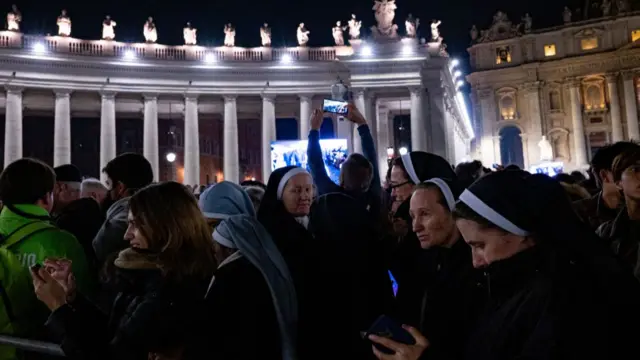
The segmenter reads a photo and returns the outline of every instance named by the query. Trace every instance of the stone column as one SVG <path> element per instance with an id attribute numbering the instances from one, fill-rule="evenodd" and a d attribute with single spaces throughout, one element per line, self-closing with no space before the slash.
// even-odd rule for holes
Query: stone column
<path id="1" fill-rule="evenodd" d="M 628 136 L 630 140 L 640 140 L 640 130 L 638 122 L 637 97 L 636 93 L 635 74 L 632 70 L 627 72 L 623 72 L 625 103 L 625 109 L 628 132 Z"/>
<path id="2" fill-rule="evenodd" d="M 580 81 L 573 79 L 568 81 L 568 86 L 570 94 L 570 102 L 572 117 L 572 128 L 574 144 L 573 154 L 574 163 L 576 168 L 580 168 L 586 166 L 588 160 L 586 150 L 584 125 L 582 115 L 582 106 L 580 102 Z"/>
<path id="3" fill-rule="evenodd" d="M 610 102 L 610 111 L 612 131 L 612 141 L 615 142 L 622 141 L 624 137 L 623 132 L 620 110 L 620 103 L 618 94 L 617 81 L 617 74 L 607 74 L 606 77 L 609 96 Z"/>
<path id="4" fill-rule="evenodd" d="M 369 103 L 364 89 L 354 91 L 354 102 L 356 107 L 365 118 L 367 117 L 367 108 L 369 107 Z M 356 126 L 349 122 L 352 134 L 351 133 L 353 144 L 353 153 L 362 153 L 362 146 L 360 137 Z"/>
<path id="5" fill-rule="evenodd" d="M 379 129 L 377 139 L 377 143 L 376 145 L 377 149 L 380 178 L 384 181 L 388 168 L 387 147 L 393 147 L 393 144 L 390 139 L 391 135 L 388 130 L 390 121 L 388 108 L 378 105 L 377 108 L 376 117 L 375 121 L 371 121 L 371 123 L 376 123 L 377 129 Z"/>
<path id="6" fill-rule="evenodd" d="M 263 94 L 262 97 L 262 162 L 263 182 L 266 184 L 271 173 L 272 162 L 271 157 L 271 144 L 276 138 L 276 125 L 275 102 L 275 95 Z M 300 120 L 302 125 L 303 118 L 301 118 Z M 301 108 L 303 103 L 301 99 Z"/>
<path id="7" fill-rule="evenodd" d="M 199 139 L 198 116 L 198 102 L 197 95 L 189 94 L 185 96 L 185 108 L 184 157 L 184 179 L 183 183 L 186 185 L 192 186 L 200 183 L 200 158 Z"/>
<path id="8" fill-rule="evenodd" d="M 490 167 L 494 164 L 499 162 L 500 154 L 499 150 L 496 154 L 494 143 L 494 127 L 497 122 L 497 117 L 495 98 L 495 92 L 490 88 L 476 90 L 478 94 L 477 98 L 480 100 L 481 116 L 481 121 L 480 122 L 482 131 L 478 135 L 480 142 L 481 161 L 485 167 Z"/>
<path id="9" fill-rule="evenodd" d="M 53 163 L 54 167 L 71 163 L 71 126 L 70 103 L 70 97 L 71 91 L 67 90 L 55 90 L 55 103 L 54 126 L 54 150 Z"/>
<path id="10" fill-rule="evenodd" d="M 540 84 L 538 81 L 524 84 L 522 89 L 527 103 L 530 126 L 526 134 L 521 134 L 523 141 L 523 155 L 526 154 L 525 159 L 525 169 L 527 169 L 534 164 L 541 162 L 541 156 L 538 144 L 545 133 L 540 106 Z"/>
<path id="11" fill-rule="evenodd" d="M 426 137 L 426 124 L 424 115 L 425 115 L 423 107 L 424 102 L 423 99 L 423 89 L 420 87 L 413 87 L 409 89 L 410 91 L 410 104 L 411 110 L 410 114 L 411 132 L 411 151 L 428 151 Z"/>
<path id="12" fill-rule="evenodd" d="M 6 87 L 6 94 L 5 128 L 4 163 L 5 167 L 16 160 L 22 158 L 23 148 L 23 117 L 22 112 L 23 108 L 22 99 L 22 88 L 12 87 Z"/>
<path id="13" fill-rule="evenodd" d="M 115 98 L 115 92 L 103 92 L 101 95 L 101 117 L 100 140 L 100 171 L 104 168 L 109 161 L 116 157 L 116 121 Z M 106 182 L 106 175 L 101 171 L 101 180 Z"/>
<path id="14" fill-rule="evenodd" d="M 310 119 L 312 111 L 312 95 L 300 95 L 300 107 L 299 130 L 299 138 L 302 140 L 307 140 L 309 135 L 310 127 Z M 264 108 L 264 101 L 263 103 L 263 110 Z"/>
<path id="15" fill-rule="evenodd" d="M 160 167 L 158 128 L 158 109 L 157 94 L 143 94 L 144 108 L 143 133 L 143 156 L 150 162 L 153 173 L 153 178 L 155 182 L 159 181 Z"/>
<path id="16" fill-rule="evenodd" d="M 237 183 L 239 182 L 239 165 L 238 142 L 238 131 L 237 118 L 236 97 L 229 95 L 224 97 L 224 125 L 223 127 L 224 137 L 223 141 L 224 145 L 224 157 L 223 166 L 224 178 L 225 180 Z"/>

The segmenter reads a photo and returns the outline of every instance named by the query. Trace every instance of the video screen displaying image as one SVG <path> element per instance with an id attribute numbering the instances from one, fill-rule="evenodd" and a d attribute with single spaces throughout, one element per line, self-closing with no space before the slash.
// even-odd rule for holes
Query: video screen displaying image
<path id="1" fill-rule="evenodd" d="M 323 105 L 323 111 L 338 114 L 344 115 L 347 114 L 348 110 L 348 102 L 326 99 L 325 98 Z"/>
<path id="2" fill-rule="evenodd" d="M 287 166 L 298 166 L 309 170 L 307 155 L 307 150 L 308 140 L 293 140 L 291 141 L 280 141 L 272 142 L 271 147 L 271 152 L 272 170 Z M 339 183 L 339 175 L 341 166 L 348 156 L 347 152 L 347 139 L 321 139 L 320 144 L 326 172 L 332 180 L 337 184 Z"/>
<path id="3" fill-rule="evenodd" d="M 529 171 L 533 174 L 545 174 L 551 177 L 553 177 L 558 174 L 563 173 L 563 162 L 545 162 L 547 163 L 542 163 L 531 167 Z"/>

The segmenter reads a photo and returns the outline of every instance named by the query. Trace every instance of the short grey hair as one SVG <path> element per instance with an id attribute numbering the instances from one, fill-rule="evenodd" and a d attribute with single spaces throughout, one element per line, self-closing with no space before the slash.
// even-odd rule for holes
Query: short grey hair
<path id="1" fill-rule="evenodd" d="M 84 194 L 88 192 L 105 192 L 107 191 L 107 187 L 99 180 L 95 178 L 87 178 L 82 181 L 81 186 L 81 194 Z"/>

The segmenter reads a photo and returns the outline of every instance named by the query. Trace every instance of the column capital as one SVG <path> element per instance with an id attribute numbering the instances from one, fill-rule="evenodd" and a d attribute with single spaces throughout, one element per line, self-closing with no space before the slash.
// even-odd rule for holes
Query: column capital
<path id="1" fill-rule="evenodd" d="M 581 81 L 579 78 L 575 77 L 568 77 L 564 79 L 564 85 L 569 88 L 572 89 L 576 89 L 580 87 L 581 85 Z"/>
<path id="2" fill-rule="evenodd" d="M 622 76 L 623 80 L 627 81 L 628 80 L 634 80 L 638 72 L 638 70 L 636 69 L 633 69 L 629 70 L 624 70 L 620 72 L 621 76 Z"/>
<path id="3" fill-rule="evenodd" d="M 72 92 L 72 90 L 68 89 L 53 89 L 54 95 L 55 93 L 56 98 L 63 97 L 69 97 Z"/>
<path id="4" fill-rule="evenodd" d="M 611 72 L 605 74 L 605 78 L 607 82 L 607 83 L 611 84 L 616 82 L 619 72 Z"/>
<path id="5" fill-rule="evenodd" d="M 13 85 L 6 85 L 5 88 L 6 92 L 12 94 L 18 95 L 19 94 L 21 95 L 24 90 L 24 87 Z"/>
<path id="6" fill-rule="evenodd" d="M 538 92 L 542 86 L 542 82 L 540 81 L 534 81 L 530 82 L 527 82 L 520 85 L 519 88 L 521 91 L 528 92 Z"/>
<path id="7" fill-rule="evenodd" d="M 299 94 L 298 97 L 299 97 L 301 101 L 312 101 L 314 94 L 308 94 L 302 93 L 304 94 Z"/>
<path id="8" fill-rule="evenodd" d="M 106 99 L 111 100 L 115 99 L 116 93 L 115 91 L 101 91 L 100 94 L 103 100 Z"/>
<path id="9" fill-rule="evenodd" d="M 197 101 L 199 96 L 198 94 L 190 93 L 185 93 L 184 96 L 185 100 L 188 100 Z"/>
<path id="10" fill-rule="evenodd" d="M 142 96 L 144 100 L 146 100 L 153 101 L 158 99 L 158 94 L 156 93 L 143 93 Z"/>
<path id="11" fill-rule="evenodd" d="M 424 88 L 421 86 L 409 86 L 408 89 L 410 93 L 414 93 L 421 94 Z"/>
<path id="12" fill-rule="evenodd" d="M 235 102 L 237 98 L 237 95 L 223 95 L 223 98 L 225 102 Z"/>
<path id="13" fill-rule="evenodd" d="M 261 93 L 260 95 L 263 101 L 275 101 L 276 95 L 277 94 L 271 93 Z"/>

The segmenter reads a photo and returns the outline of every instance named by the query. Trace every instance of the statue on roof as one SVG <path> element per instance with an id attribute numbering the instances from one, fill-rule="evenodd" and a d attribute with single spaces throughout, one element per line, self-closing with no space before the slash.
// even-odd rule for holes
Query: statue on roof
<path id="1" fill-rule="evenodd" d="M 183 36 L 185 44 L 186 45 L 196 45 L 197 41 L 197 29 L 192 26 L 190 22 L 188 22 L 183 30 Z"/>
<path id="2" fill-rule="evenodd" d="M 603 1 L 600 8 L 601 8 L 602 14 L 603 17 L 607 17 L 610 16 L 611 12 L 611 8 L 612 4 L 610 0 L 603 0 Z"/>
<path id="3" fill-rule="evenodd" d="M 477 25 L 473 25 L 470 31 L 470 35 L 471 39 L 473 42 L 477 41 L 478 37 L 478 30 L 476 26 Z"/>
<path id="4" fill-rule="evenodd" d="M 571 22 L 572 17 L 572 13 L 570 9 L 566 6 L 564 7 L 563 16 L 563 20 L 565 24 L 567 24 Z"/>
<path id="5" fill-rule="evenodd" d="M 20 30 L 20 23 L 22 19 L 22 17 L 20 11 L 18 10 L 16 4 L 12 5 L 12 9 L 7 15 L 7 30 L 11 31 L 15 31 L 19 32 Z"/>
<path id="6" fill-rule="evenodd" d="M 271 30 L 267 23 L 264 23 L 262 27 L 260 29 L 261 42 L 263 47 L 267 47 L 271 46 Z"/>
<path id="7" fill-rule="evenodd" d="M 67 37 L 71 35 L 71 21 L 65 9 L 63 9 L 57 19 L 58 33 L 59 36 L 63 36 Z"/>
<path id="8" fill-rule="evenodd" d="M 149 17 L 147 21 L 145 23 L 143 29 L 143 34 L 146 42 L 149 43 L 155 43 L 157 40 L 157 29 L 152 17 Z"/>
<path id="9" fill-rule="evenodd" d="M 233 47 L 235 46 L 235 33 L 236 35 L 235 29 L 231 23 L 229 23 L 225 25 L 224 29 L 225 37 L 224 42 L 224 46 Z"/>
<path id="10" fill-rule="evenodd" d="M 115 32 L 114 27 L 116 26 L 116 22 L 111 19 L 109 14 L 108 14 L 102 24 L 102 39 L 105 40 L 114 40 L 115 38 Z"/>
<path id="11" fill-rule="evenodd" d="M 624 13 L 628 11 L 628 0 L 618 0 L 618 4 L 617 2 L 618 8 L 618 13 L 620 14 Z"/>
<path id="12" fill-rule="evenodd" d="M 524 33 L 527 34 L 531 32 L 532 26 L 532 17 L 528 14 L 530 13 L 526 13 L 524 17 L 522 19 L 524 26 Z"/>
<path id="13" fill-rule="evenodd" d="M 493 22 L 490 28 L 486 30 L 481 30 L 477 41 L 481 43 L 507 39 L 516 37 L 521 35 L 519 28 L 519 25 L 515 25 L 511 22 L 506 14 L 500 11 L 498 11 L 493 17 Z"/>
<path id="14" fill-rule="evenodd" d="M 355 14 L 352 14 L 350 19 L 348 23 L 350 39 L 354 40 L 359 38 L 360 34 L 361 25 L 361 21 L 357 20 Z"/>
<path id="15" fill-rule="evenodd" d="M 309 35 L 310 31 L 307 30 L 304 23 L 300 23 L 297 29 L 297 38 L 299 46 L 306 46 L 309 40 Z"/>
<path id="16" fill-rule="evenodd" d="M 406 37 L 413 38 L 417 37 L 417 30 L 420 24 L 420 20 L 418 18 L 414 18 L 411 13 L 409 14 L 405 22 Z"/>
<path id="17" fill-rule="evenodd" d="M 341 21 L 337 21 L 335 26 L 332 29 L 332 33 L 335 43 L 336 46 L 344 46 L 344 32 L 347 28 L 346 26 L 342 26 Z"/>
<path id="18" fill-rule="evenodd" d="M 443 40 L 439 31 L 439 27 L 441 24 L 441 20 L 437 20 L 433 19 L 431 23 L 431 42 L 435 43 L 436 42 L 441 43 L 442 41 Z"/>
<path id="19" fill-rule="evenodd" d="M 372 9 L 375 11 L 375 17 L 377 22 L 377 26 L 373 26 L 371 29 L 375 38 L 397 38 L 397 25 L 393 23 L 393 21 L 397 7 L 394 0 L 375 0 L 375 3 Z"/>

